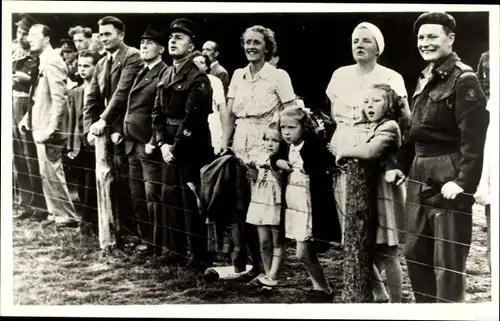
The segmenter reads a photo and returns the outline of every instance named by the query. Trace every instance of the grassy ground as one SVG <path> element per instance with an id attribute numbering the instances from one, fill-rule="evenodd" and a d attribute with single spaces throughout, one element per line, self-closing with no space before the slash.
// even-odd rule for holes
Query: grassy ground
<path id="1" fill-rule="evenodd" d="M 306 293 L 311 286 L 305 267 L 293 257 L 294 252 L 292 248 L 287 249 L 288 258 L 280 274 L 280 287 L 271 291 L 262 290 L 234 281 L 221 281 L 214 284 L 207 284 L 182 268 L 165 266 L 158 269 L 149 268 L 135 262 L 128 256 L 107 257 L 101 258 L 98 250 L 97 239 L 82 239 L 76 230 L 57 230 L 52 226 L 44 227 L 39 223 L 28 221 L 13 221 L 14 287 L 14 304 L 47 305 L 77 305 L 84 304 L 107 305 L 128 305 L 132 304 L 147 305 L 190 303 L 313 303 L 315 299 Z M 486 255 L 486 233 L 484 228 L 486 224 L 483 212 L 477 207 L 474 221 L 473 242 L 466 273 L 472 275 L 467 278 L 467 302 L 483 302 L 491 300 L 491 282 Z M 320 259 L 330 283 L 336 294 L 335 301 L 339 302 L 342 283 L 341 252 L 333 249 L 323 255 Z M 404 275 L 403 294 L 404 302 L 413 302 L 413 297 L 407 276 L 405 261 L 401 259 Z"/>

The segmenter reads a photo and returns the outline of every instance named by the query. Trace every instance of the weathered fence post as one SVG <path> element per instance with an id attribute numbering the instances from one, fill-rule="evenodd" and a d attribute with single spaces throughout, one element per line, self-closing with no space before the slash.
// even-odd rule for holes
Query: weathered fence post
<path id="1" fill-rule="evenodd" d="M 96 181 L 97 193 L 98 215 L 99 241 L 101 249 L 106 249 L 115 244 L 115 239 L 112 231 L 114 230 L 114 219 L 112 193 L 112 187 L 114 179 L 113 170 L 114 163 L 113 160 L 113 152 L 108 135 L 102 135 L 94 138 L 96 165 Z"/>
<path id="2" fill-rule="evenodd" d="M 376 217 L 376 199 L 372 194 L 376 186 L 371 186 L 370 171 L 369 165 L 365 162 L 354 159 L 348 159 L 346 163 L 346 171 L 347 175 L 346 182 L 347 187 L 345 192 L 347 197 L 346 202 L 346 211 L 345 215 L 343 257 L 344 257 L 343 272 L 343 281 L 342 302 L 347 303 L 362 303 L 373 302 L 372 287 L 373 258 L 375 247 Z"/>

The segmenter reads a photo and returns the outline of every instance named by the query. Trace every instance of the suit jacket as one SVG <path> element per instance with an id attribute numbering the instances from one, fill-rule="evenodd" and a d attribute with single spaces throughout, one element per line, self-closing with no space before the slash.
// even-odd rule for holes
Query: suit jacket
<path id="1" fill-rule="evenodd" d="M 207 75 L 199 71 L 190 58 L 180 69 L 176 75 L 172 78 L 173 66 L 168 67 L 159 83 L 152 115 L 153 130 L 157 142 L 162 142 L 173 146 L 172 152 L 177 162 L 187 168 L 186 175 L 197 182 L 199 181 L 199 171 L 201 167 L 211 161 L 213 154 L 208 123 L 208 116 L 212 111 L 212 89 Z"/>
<path id="2" fill-rule="evenodd" d="M 155 100 L 157 87 L 167 67 L 163 61 L 159 61 L 138 83 L 138 74 L 135 79 L 129 94 L 128 99 L 127 110 L 124 119 L 124 125 L 125 151 L 126 154 L 130 153 L 135 143 L 147 144 L 153 136 L 151 115 Z"/>
<path id="3" fill-rule="evenodd" d="M 81 137 L 83 134 L 83 118 L 84 96 L 84 89 L 83 85 L 81 85 L 72 89 L 68 95 L 69 107 L 69 116 L 68 131 L 70 136 L 68 140 L 67 147 L 68 151 L 72 151 L 75 153 L 75 157 L 79 153 L 81 146 L 82 142 Z"/>
<path id="4" fill-rule="evenodd" d="M 25 116 L 32 129 L 34 141 L 38 143 L 57 144 L 64 144 L 68 134 L 68 101 L 66 85 L 67 73 L 66 66 L 60 55 L 50 46 L 40 54 L 40 60 L 39 73 L 31 92 L 34 103 L 32 107 Z"/>
<path id="5" fill-rule="evenodd" d="M 117 132 L 123 135 L 123 119 L 126 109 L 127 99 L 135 77 L 142 67 L 143 63 L 138 49 L 122 44 L 112 64 L 110 75 L 111 79 L 111 88 L 109 88 L 110 96 L 109 101 L 105 98 L 105 94 L 108 89 L 106 82 L 106 71 L 109 60 L 108 56 L 101 58 L 97 64 L 90 85 L 89 94 L 86 96 L 83 115 L 84 125 L 84 134 L 88 133 L 90 126 L 100 118 L 106 121 L 107 125 L 113 125 L 113 132 Z"/>
<path id="6" fill-rule="evenodd" d="M 229 84 L 230 84 L 229 76 L 227 70 L 219 64 L 218 60 L 210 69 L 210 74 L 214 75 L 220 79 L 223 85 L 224 91 L 225 96 L 227 96 Z"/>

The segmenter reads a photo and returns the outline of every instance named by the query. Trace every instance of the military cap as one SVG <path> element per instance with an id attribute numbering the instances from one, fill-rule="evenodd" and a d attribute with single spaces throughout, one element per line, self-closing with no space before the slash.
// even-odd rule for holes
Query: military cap
<path id="1" fill-rule="evenodd" d="M 414 33 L 418 33 L 420 27 L 424 24 L 438 24 L 448 28 L 454 33 L 456 29 L 456 23 L 455 19 L 451 15 L 444 12 L 428 12 L 420 15 L 417 19 L 414 24 Z"/>
<path id="2" fill-rule="evenodd" d="M 61 48 L 61 52 L 75 52 L 77 51 L 75 46 L 73 40 L 65 38 L 60 40 Z"/>
<path id="3" fill-rule="evenodd" d="M 193 40 L 196 38 L 196 34 L 198 30 L 196 25 L 190 20 L 186 18 L 181 18 L 173 21 L 170 26 L 170 33 L 171 33 L 175 31 L 179 31 L 184 33 L 190 36 Z"/>
<path id="4" fill-rule="evenodd" d="M 158 28 L 152 25 L 148 25 L 142 36 L 139 38 L 144 39 L 150 39 L 156 41 L 162 45 L 165 45 L 167 41 L 166 40 L 166 36 L 164 31 L 160 28 Z"/>
<path id="5" fill-rule="evenodd" d="M 17 22 L 14 24 L 17 26 L 22 29 L 22 30 L 28 32 L 31 27 L 32 26 L 38 22 L 34 19 L 34 18 L 27 14 L 21 14 L 21 19 Z"/>

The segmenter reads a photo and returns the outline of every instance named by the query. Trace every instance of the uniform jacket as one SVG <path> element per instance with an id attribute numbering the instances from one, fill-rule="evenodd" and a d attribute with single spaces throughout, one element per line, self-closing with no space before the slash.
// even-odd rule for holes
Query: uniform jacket
<path id="1" fill-rule="evenodd" d="M 111 89 L 106 87 L 106 71 L 109 60 L 108 56 L 100 59 L 95 68 L 94 74 L 90 84 L 90 88 L 89 93 L 86 97 L 83 116 L 84 122 L 84 134 L 88 133 L 90 126 L 100 118 L 104 119 L 108 125 L 113 125 L 113 132 L 117 132 L 123 135 L 122 127 L 127 103 L 127 99 L 135 77 L 142 67 L 143 63 L 138 49 L 122 44 L 112 64 L 110 75 L 111 79 Z M 110 99 L 106 102 L 105 95 L 108 89 L 110 93 Z"/>
<path id="2" fill-rule="evenodd" d="M 51 47 L 44 50 L 40 55 L 40 60 L 39 73 L 31 93 L 33 101 L 33 105 L 31 109 L 26 115 L 28 123 L 31 127 L 33 133 L 34 141 L 38 143 L 55 144 L 64 144 L 68 135 L 68 95 L 66 87 L 67 70 L 64 62 L 58 53 Z"/>
<path id="3" fill-rule="evenodd" d="M 336 212 L 336 208 L 332 188 L 333 184 L 331 176 L 328 172 L 331 170 L 338 170 L 335 162 L 335 158 L 327 149 L 320 139 L 312 135 L 306 138 L 300 152 L 301 157 L 303 160 L 305 173 L 309 175 L 312 212 L 312 228 L 313 237 L 321 241 L 315 242 L 315 247 L 318 252 L 322 252 L 329 248 L 328 244 L 322 241 L 341 241 L 341 236 L 340 225 Z M 288 160 L 289 149 L 289 145 L 282 145 L 277 153 L 271 157 L 271 165 L 277 170 L 276 163 L 278 159 Z"/>
<path id="4" fill-rule="evenodd" d="M 223 67 L 220 65 L 218 61 L 216 61 L 210 68 L 210 74 L 214 75 L 220 79 L 223 85 L 225 97 L 227 95 L 230 82 L 229 76 L 227 70 Z"/>
<path id="5" fill-rule="evenodd" d="M 412 116 L 411 125 L 408 136 L 400 151 L 398 159 L 399 165 L 405 173 L 408 173 L 415 155 L 426 156 L 437 156 L 457 153 L 460 155 L 459 159 L 453 159 L 453 165 L 456 169 L 457 174 L 453 182 L 463 188 L 465 192 L 474 193 L 480 178 L 483 159 L 483 150 L 486 132 L 489 122 L 489 113 L 485 110 L 486 98 L 476 75 L 470 67 L 462 63 L 454 51 L 442 61 L 435 64 L 435 68 L 430 72 L 430 76 L 426 82 L 423 76 L 417 85 L 412 101 Z M 429 73 L 430 66 L 421 73 L 424 75 Z M 434 182 L 441 185 L 447 182 Z"/>
<path id="6" fill-rule="evenodd" d="M 82 142 L 83 128 L 83 118 L 84 96 L 84 89 L 83 85 L 74 88 L 70 91 L 68 96 L 69 108 L 69 118 L 68 129 L 70 137 L 69 136 L 67 147 L 68 151 L 72 151 L 75 153 L 75 157 L 79 153 L 81 146 Z"/>
<path id="7" fill-rule="evenodd" d="M 32 84 L 36 81 L 37 77 L 38 69 L 37 60 L 32 56 L 28 53 L 21 57 L 13 60 L 13 69 L 12 67 L 13 72 L 19 71 L 27 74 L 31 77 L 31 81 L 26 83 L 21 83 L 17 82 L 13 83 L 13 89 L 20 92 L 29 93 L 30 88 Z"/>
<path id="8" fill-rule="evenodd" d="M 128 96 L 127 108 L 124 119 L 124 133 L 126 154 L 130 153 L 135 143 L 145 144 L 149 142 L 152 136 L 152 124 L 151 115 L 155 100 L 157 87 L 167 67 L 167 66 L 162 60 L 151 69 L 147 71 L 146 75 L 138 82 L 139 73 L 135 78 L 132 87 Z"/>
<path id="9" fill-rule="evenodd" d="M 212 111 L 212 90 L 207 75 L 199 71 L 190 58 L 180 69 L 176 75 L 172 78 L 173 66 L 168 67 L 159 83 L 155 102 L 152 113 L 153 130 L 157 142 L 163 142 L 173 146 L 172 152 L 178 163 L 190 167 L 190 178 L 199 181 L 199 171 L 201 167 L 211 161 L 213 155 L 208 124 L 208 116 Z"/>

